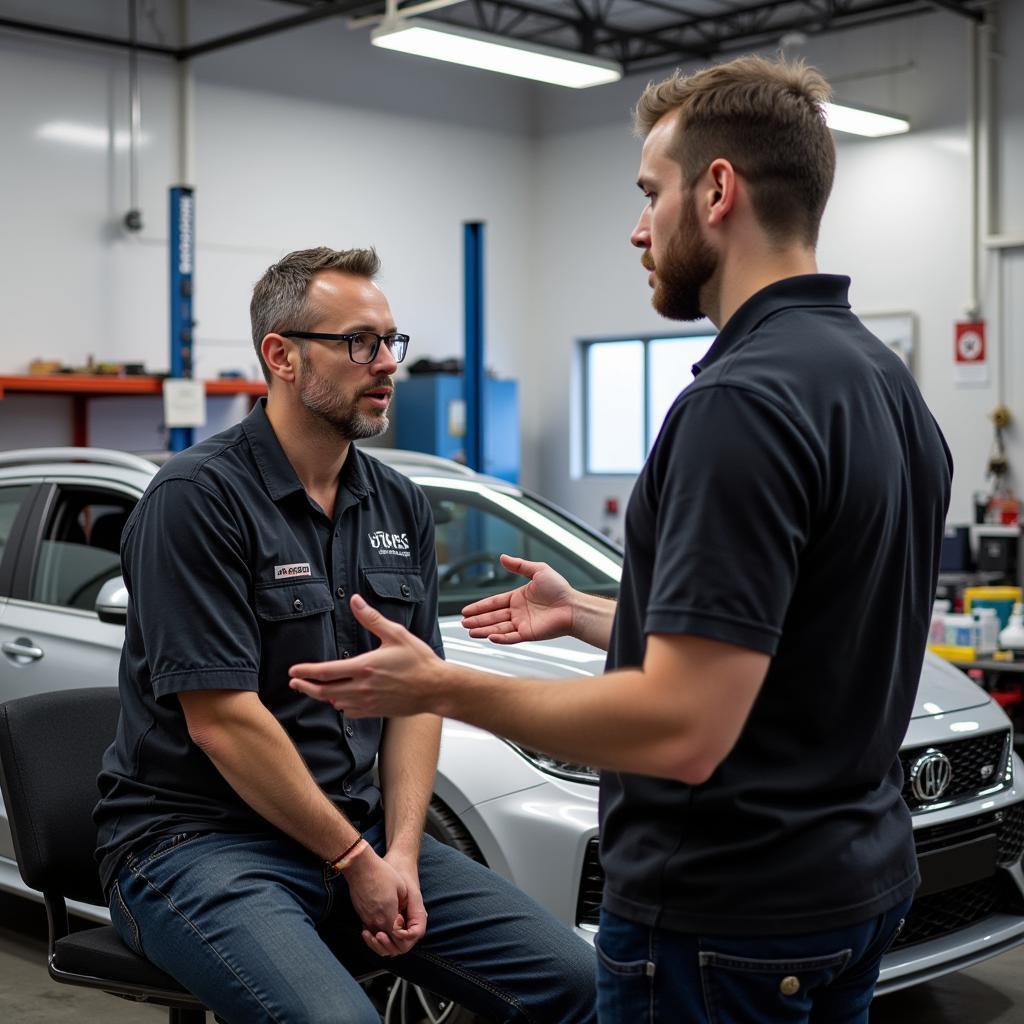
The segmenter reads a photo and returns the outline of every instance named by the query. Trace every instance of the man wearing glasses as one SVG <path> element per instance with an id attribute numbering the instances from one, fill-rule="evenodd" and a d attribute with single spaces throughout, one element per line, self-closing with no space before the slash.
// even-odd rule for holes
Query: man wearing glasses
<path id="1" fill-rule="evenodd" d="M 131 597 L 119 682 L 123 713 L 100 777 L 98 858 L 113 920 L 126 944 L 169 972 L 227 1022 L 377 1022 L 380 1018 L 352 974 L 383 966 L 492 1020 L 564 1023 L 594 1020 L 594 957 L 589 946 L 505 880 L 422 833 L 438 756 L 440 721 L 436 716 L 355 719 L 289 689 L 288 667 L 296 661 L 347 658 L 376 648 L 378 640 L 355 619 L 347 599 L 355 593 L 443 655 L 436 613 L 436 566 L 431 508 L 418 487 L 350 443 L 386 431 L 395 373 L 409 346 L 374 279 L 379 263 L 374 251 L 317 249 L 292 253 L 270 268 L 255 287 L 251 308 L 253 338 L 270 393 L 242 423 L 183 452 L 159 471 L 126 526 L 122 543 L 122 570 Z"/>

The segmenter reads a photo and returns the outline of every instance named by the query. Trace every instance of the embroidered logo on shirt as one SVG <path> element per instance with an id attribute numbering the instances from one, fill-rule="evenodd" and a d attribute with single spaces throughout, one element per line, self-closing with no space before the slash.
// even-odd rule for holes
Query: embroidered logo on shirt
<path id="1" fill-rule="evenodd" d="M 410 546 L 407 533 L 392 533 L 381 531 L 376 531 L 367 535 L 372 548 L 378 551 L 379 555 L 389 554 L 404 557 L 409 557 L 409 550 Z"/>
<path id="2" fill-rule="evenodd" d="M 275 579 L 291 578 L 298 577 L 308 577 L 312 576 L 310 563 L 290 563 L 292 564 L 279 565 L 274 567 Z"/>

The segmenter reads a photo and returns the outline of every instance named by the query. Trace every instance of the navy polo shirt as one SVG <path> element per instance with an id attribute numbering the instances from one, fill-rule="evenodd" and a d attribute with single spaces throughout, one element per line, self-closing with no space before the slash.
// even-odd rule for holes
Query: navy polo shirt
<path id="1" fill-rule="evenodd" d="M 432 515 L 428 500 L 415 484 L 352 445 L 340 476 L 333 520 L 310 499 L 281 448 L 261 401 L 244 421 L 176 456 L 158 472 L 126 524 L 121 548 L 122 570 L 130 597 L 119 679 L 122 712 L 116 738 L 104 757 L 95 816 L 99 829 L 98 855 L 104 887 L 109 887 L 125 854 L 160 835 L 190 831 L 250 832 L 273 829 L 234 792 L 207 756 L 190 740 L 178 693 L 202 690 L 255 690 L 292 739 L 318 785 L 357 826 L 379 815 L 380 794 L 374 768 L 382 731 L 382 719 L 352 719 L 289 688 L 288 667 L 297 662 L 342 658 L 376 648 L 379 642 L 353 619 L 347 599 L 355 592 L 443 654 L 437 620 L 437 576 Z"/>
<path id="2" fill-rule="evenodd" d="M 606 771 L 601 778 L 602 860 L 606 873 L 605 906 L 614 913 L 637 922 L 696 934 L 739 935 L 795 934 L 843 927 L 882 913 L 913 893 L 918 877 L 909 811 L 901 798 L 902 774 L 897 757 L 911 714 L 925 647 L 952 474 L 949 450 L 906 365 L 859 322 L 849 309 L 846 277 L 807 275 L 776 282 L 753 296 L 731 317 L 698 367 L 696 379 L 674 402 L 634 490 L 627 510 L 625 563 L 607 668 L 640 667 L 649 633 L 703 636 L 771 655 L 770 669 L 738 742 L 706 783 L 697 785 Z"/>

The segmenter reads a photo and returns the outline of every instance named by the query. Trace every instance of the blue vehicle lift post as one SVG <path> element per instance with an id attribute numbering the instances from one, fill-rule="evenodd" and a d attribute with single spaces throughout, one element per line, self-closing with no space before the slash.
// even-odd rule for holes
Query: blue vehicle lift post
<path id="1" fill-rule="evenodd" d="M 475 471 L 484 472 L 484 408 L 485 386 L 484 351 L 484 270 L 483 262 L 484 224 L 480 222 L 466 222 L 464 226 L 464 281 L 465 315 L 464 395 L 465 401 L 465 450 L 466 464 Z"/>
<path id="2" fill-rule="evenodd" d="M 170 189 L 170 376 L 174 378 L 191 378 L 193 371 L 193 284 L 195 241 L 195 223 L 194 190 L 186 186 L 175 186 Z M 193 429 L 189 427 L 172 427 L 169 431 L 168 447 L 173 452 L 181 451 L 193 444 Z"/>

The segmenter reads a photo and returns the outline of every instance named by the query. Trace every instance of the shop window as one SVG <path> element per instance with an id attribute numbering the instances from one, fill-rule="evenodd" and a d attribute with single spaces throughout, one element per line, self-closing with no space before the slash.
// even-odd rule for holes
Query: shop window
<path id="1" fill-rule="evenodd" d="M 677 396 L 693 380 L 692 367 L 707 351 L 714 339 L 714 334 L 703 333 L 699 335 L 584 341 L 583 345 L 584 472 L 589 475 L 634 475 L 639 471 L 656 438 L 668 409 Z"/>

